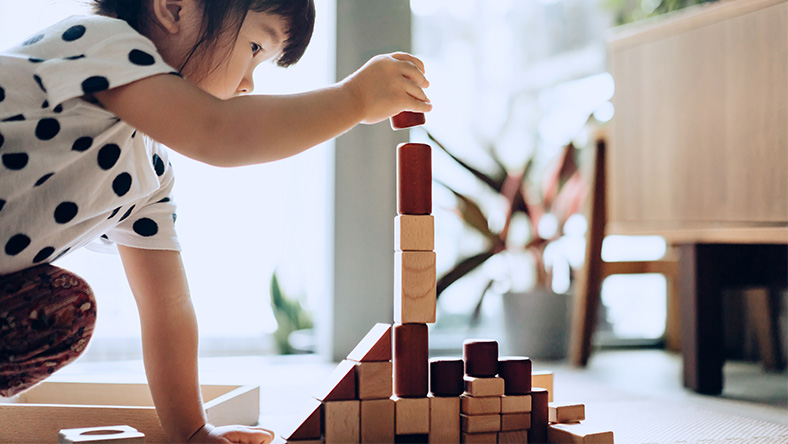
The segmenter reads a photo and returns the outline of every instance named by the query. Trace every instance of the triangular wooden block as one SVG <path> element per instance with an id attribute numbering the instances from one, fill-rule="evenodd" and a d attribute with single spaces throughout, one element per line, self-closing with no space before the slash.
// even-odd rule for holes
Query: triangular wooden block
<path id="1" fill-rule="evenodd" d="M 302 412 L 294 419 L 296 420 L 281 436 L 286 440 L 307 440 L 320 439 L 322 434 L 321 426 L 322 420 L 322 404 L 319 400 L 312 399 Z"/>
<path id="2" fill-rule="evenodd" d="M 388 361 L 392 359 L 391 330 L 391 324 L 377 323 L 348 355 L 347 359 L 358 362 L 371 362 Z"/>
<path id="3" fill-rule="evenodd" d="M 314 397 L 321 401 L 329 401 L 352 400 L 356 399 L 356 363 L 348 360 L 343 360 L 328 377 L 323 388 Z"/>

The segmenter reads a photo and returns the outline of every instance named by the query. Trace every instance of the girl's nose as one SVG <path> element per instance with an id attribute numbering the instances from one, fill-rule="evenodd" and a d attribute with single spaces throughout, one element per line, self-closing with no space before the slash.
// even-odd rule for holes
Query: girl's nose
<path id="1" fill-rule="evenodd" d="M 243 77 L 238 87 L 237 92 L 239 95 L 252 93 L 254 89 L 254 83 L 253 79 L 251 75 L 248 75 Z"/>

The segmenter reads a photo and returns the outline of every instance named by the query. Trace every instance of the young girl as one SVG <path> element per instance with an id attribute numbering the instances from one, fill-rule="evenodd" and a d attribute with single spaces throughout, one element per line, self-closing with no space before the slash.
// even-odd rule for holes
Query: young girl
<path id="1" fill-rule="evenodd" d="M 0 330 L 0 396 L 10 396 L 25 390 L 80 355 L 92 333 L 95 317 L 95 301 L 88 285 L 78 277 L 48 263 L 96 239 L 117 244 L 139 310 L 146 372 L 161 424 L 170 441 L 269 443 L 274 437 L 268 430 L 243 427 L 214 427 L 207 423 L 200 396 L 197 371 L 197 328 L 174 229 L 175 209 L 172 198 L 173 172 L 164 145 L 187 156 L 219 167 L 246 165 L 286 158 L 337 136 L 360 123 L 375 123 L 405 110 L 425 112 L 432 108 L 422 89 L 428 86 L 421 61 L 404 52 L 377 56 L 343 81 L 323 89 L 288 96 L 247 96 L 253 89 L 252 73 L 258 64 L 268 59 L 287 67 L 300 59 L 311 38 L 314 21 L 313 0 L 94 0 L 96 16 L 68 18 L 0 54 Z"/>

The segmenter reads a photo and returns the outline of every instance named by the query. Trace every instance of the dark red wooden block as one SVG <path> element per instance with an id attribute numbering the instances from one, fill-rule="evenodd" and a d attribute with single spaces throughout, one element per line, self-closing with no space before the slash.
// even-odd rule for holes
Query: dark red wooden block
<path id="1" fill-rule="evenodd" d="M 464 370 L 464 361 L 460 358 L 434 358 L 429 360 L 430 370 L 430 391 L 434 396 L 441 397 L 449 397 L 458 396 L 462 394 L 464 390 L 464 382 L 463 378 Z"/>
<path id="2" fill-rule="evenodd" d="M 547 442 L 547 434 L 549 414 L 548 401 L 548 393 L 547 389 L 534 387 L 531 393 L 532 400 L 531 423 L 531 428 L 528 433 L 528 443 L 542 443 Z"/>
<path id="3" fill-rule="evenodd" d="M 425 215 L 431 214 L 432 208 L 432 187 L 431 148 L 428 144 L 414 143 L 404 143 L 397 146 L 397 155 L 398 159 L 397 168 L 398 214 Z"/>
<path id="4" fill-rule="evenodd" d="M 396 324 L 393 329 L 394 338 L 393 343 L 393 390 L 395 395 L 403 398 L 426 397 L 428 392 L 428 330 L 426 324 Z"/>
<path id="5" fill-rule="evenodd" d="M 392 129 L 396 130 L 405 129 L 416 126 L 423 125 L 426 121 L 425 114 L 416 112 L 404 111 L 390 118 L 390 120 Z"/>
<path id="6" fill-rule="evenodd" d="M 463 356 L 465 363 L 465 374 L 469 376 L 478 377 L 492 377 L 496 375 L 498 371 L 498 344 L 495 340 L 473 339 L 463 341 Z"/>
<path id="7" fill-rule="evenodd" d="M 429 434 L 408 434 L 406 435 L 395 435 L 395 444 L 429 444 Z"/>
<path id="8" fill-rule="evenodd" d="M 498 366 L 498 375 L 505 380 L 505 395 L 526 395 L 531 392 L 532 384 L 532 361 L 527 357 L 504 357 L 499 359 Z"/>

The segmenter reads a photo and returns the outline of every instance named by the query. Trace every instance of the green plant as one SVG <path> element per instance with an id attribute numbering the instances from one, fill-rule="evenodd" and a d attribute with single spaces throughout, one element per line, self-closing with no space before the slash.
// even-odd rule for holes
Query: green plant
<path id="1" fill-rule="evenodd" d="M 605 0 L 603 5 L 615 14 L 615 22 L 620 25 L 655 16 L 673 11 L 697 4 L 711 2 L 717 0 Z"/>
<path id="2" fill-rule="evenodd" d="M 303 309 L 299 301 L 289 297 L 283 293 L 277 278 L 276 273 L 272 275 L 270 291 L 271 304 L 277 324 L 277 328 L 274 333 L 274 337 L 278 350 L 280 354 L 291 354 L 295 352 L 290 345 L 289 341 L 289 337 L 292 332 L 298 330 L 312 328 L 313 324 L 312 318 L 310 313 Z"/>

